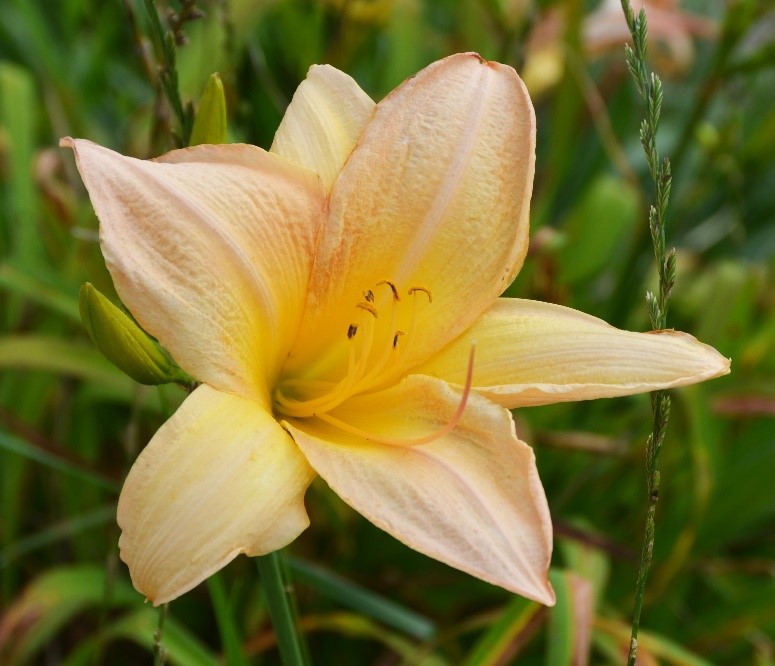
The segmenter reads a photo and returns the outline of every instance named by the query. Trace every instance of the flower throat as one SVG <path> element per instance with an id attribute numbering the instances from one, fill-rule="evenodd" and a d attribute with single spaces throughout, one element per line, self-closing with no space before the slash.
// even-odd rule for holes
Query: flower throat
<path id="1" fill-rule="evenodd" d="M 474 350 L 472 346 L 463 395 L 454 416 L 445 426 L 430 435 L 414 440 L 389 440 L 355 428 L 328 413 L 352 396 L 380 388 L 389 379 L 395 379 L 395 372 L 400 360 L 408 356 L 418 333 L 416 315 L 421 303 L 432 305 L 432 292 L 424 287 L 411 287 L 406 294 L 411 302 L 411 314 L 406 332 L 397 328 L 399 310 L 403 302 L 394 282 L 383 280 L 363 292 L 364 299 L 354 306 L 355 316 L 343 332 L 347 340 L 347 369 L 340 381 L 325 381 L 310 379 L 286 378 L 278 383 L 273 396 L 273 407 L 279 415 L 294 418 L 316 417 L 351 434 L 365 437 L 370 440 L 403 445 L 417 445 L 431 442 L 452 430 L 461 418 L 469 397 L 472 380 Z M 389 298 L 390 324 L 379 326 L 380 312 Z"/>

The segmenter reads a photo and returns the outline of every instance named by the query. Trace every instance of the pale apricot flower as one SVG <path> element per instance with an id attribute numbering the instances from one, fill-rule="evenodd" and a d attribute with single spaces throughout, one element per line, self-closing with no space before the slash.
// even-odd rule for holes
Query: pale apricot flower
<path id="1" fill-rule="evenodd" d="M 535 121 L 531 100 L 512 68 L 465 53 L 436 62 L 402 84 L 377 106 L 348 75 L 328 66 L 314 66 L 297 91 L 268 152 L 249 145 L 200 146 L 171 152 L 152 162 L 125 157 L 87 141 L 68 139 L 99 218 L 102 250 L 119 295 L 141 325 L 161 342 L 183 369 L 201 383 L 144 449 L 128 475 L 119 502 L 120 550 L 136 588 L 157 605 L 183 594 L 241 553 L 262 555 L 291 543 L 308 525 L 303 495 L 317 473 L 354 509 L 407 545 L 480 578 L 548 605 L 555 601 L 547 576 L 553 542 L 550 517 L 531 448 L 517 438 L 509 408 L 615 396 L 695 383 L 728 372 L 728 361 L 687 334 L 668 331 L 648 335 L 621 331 L 592 316 L 547 303 L 498 298 L 520 268 L 527 250 L 529 206 L 534 170 Z"/>

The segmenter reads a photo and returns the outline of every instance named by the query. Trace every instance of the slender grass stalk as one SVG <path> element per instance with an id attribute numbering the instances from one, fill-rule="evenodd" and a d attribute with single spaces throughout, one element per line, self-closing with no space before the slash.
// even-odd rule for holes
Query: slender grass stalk
<path id="1" fill-rule="evenodd" d="M 672 183 L 670 163 L 667 158 L 661 159 L 655 146 L 663 96 L 661 79 L 646 67 L 646 52 L 648 25 L 644 8 L 635 16 L 629 0 L 621 0 L 627 24 L 633 39 L 633 46 L 625 45 L 626 62 L 645 106 L 646 115 L 640 126 L 640 136 L 654 188 L 654 202 L 649 209 L 649 226 L 658 269 L 659 285 L 657 293 L 647 292 L 646 297 L 652 328 L 658 330 L 666 328 L 669 301 L 675 281 L 675 250 L 666 251 L 665 236 L 666 211 Z M 652 431 L 647 441 L 647 509 L 640 565 L 637 578 L 628 661 L 628 666 L 634 666 L 637 656 L 639 627 L 647 579 L 652 560 L 655 535 L 655 515 L 660 483 L 659 458 L 670 413 L 670 396 L 664 391 L 657 391 L 651 394 L 652 416 Z"/>
<path id="2" fill-rule="evenodd" d="M 297 613 L 292 588 L 288 583 L 287 572 L 281 550 L 257 558 L 256 560 L 270 616 L 277 638 L 277 642 L 283 666 L 307 666 L 310 662 L 307 649 L 302 637 L 298 630 Z"/>
<path id="3" fill-rule="evenodd" d="M 162 89 L 177 119 L 179 126 L 177 133 L 173 131 L 173 138 L 179 147 L 184 147 L 188 145 L 193 125 L 194 111 L 191 103 L 184 105 L 180 96 L 177 65 L 177 45 L 182 43 L 182 24 L 177 22 L 172 30 L 165 31 L 162 26 L 155 0 L 145 0 L 145 6 L 150 22 L 150 36 L 159 54 L 160 61 L 159 72 L 159 81 Z M 198 16 L 182 17 L 183 22 L 199 17 Z"/>

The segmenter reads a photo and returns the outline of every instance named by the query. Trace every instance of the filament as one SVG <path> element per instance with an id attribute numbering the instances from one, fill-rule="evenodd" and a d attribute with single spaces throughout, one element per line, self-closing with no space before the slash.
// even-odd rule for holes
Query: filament
<path id="1" fill-rule="evenodd" d="M 384 437 L 362 430 L 326 413 L 314 414 L 320 419 L 329 424 L 350 434 L 362 437 L 369 441 L 396 446 L 418 446 L 432 443 L 452 431 L 458 424 L 463 414 L 469 398 L 472 386 L 475 345 L 472 345 L 469 358 L 465 384 L 462 395 L 455 412 L 451 419 L 443 426 L 434 432 L 420 438 L 396 439 Z"/>
<path id="2" fill-rule="evenodd" d="M 387 280 L 381 280 L 375 284 L 374 291 L 367 289 L 362 292 L 364 300 L 355 304 L 359 323 L 351 322 L 346 332 L 348 344 L 346 372 L 339 381 L 332 380 L 296 378 L 291 377 L 281 381 L 274 392 L 274 403 L 277 411 L 288 416 L 300 418 L 323 414 L 335 408 L 352 395 L 372 390 L 382 384 L 391 376 L 399 376 L 399 358 L 405 359 L 411 350 L 416 333 L 417 309 L 417 292 L 423 292 L 430 303 L 432 299 L 430 290 L 424 287 L 411 287 L 407 293 L 412 297 L 410 321 L 406 332 L 398 330 L 400 294 L 396 284 Z M 383 311 L 390 299 L 390 320 L 378 325 L 379 310 Z M 399 345 L 399 336 L 406 336 L 406 343 Z M 377 294 L 376 287 L 389 287 L 389 293 L 386 288 Z M 288 397 L 286 393 L 289 389 L 297 398 Z M 325 358 L 333 360 L 335 354 L 329 353 Z M 313 366 L 319 369 L 320 361 Z"/>

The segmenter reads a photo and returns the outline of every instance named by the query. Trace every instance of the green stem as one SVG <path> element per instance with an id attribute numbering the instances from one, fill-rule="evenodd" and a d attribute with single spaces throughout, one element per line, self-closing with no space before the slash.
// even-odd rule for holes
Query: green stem
<path id="1" fill-rule="evenodd" d="M 281 551 L 276 551 L 266 555 L 257 557 L 256 560 L 272 624 L 276 634 L 279 651 L 284 666 L 307 666 L 310 662 L 305 644 L 301 635 L 298 630 L 295 602 L 292 586 L 289 584 L 284 559 Z"/>
<path id="2" fill-rule="evenodd" d="M 658 391 L 651 394 L 653 419 L 652 432 L 647 441 L 647 482 L 648 502 L 640 565 L 637 578 L 630 643 L 627 666 L 634 666 L 636 662 L 640 621 L 647 580 L 652 560 L 655 537 L 655 517 L 656 507 L 659 495 L 660 473 L 658 468 L 659 456 L 664 439 L 670 408 L 670 398 L 665 391 Z"/>
<path id="3" fill-rule="evenodd" d="M 154 666 L 165 666 L 167 659 L 167 654 L 165 649 L 162 644 L 163 631 L 165 621 L 169 608 L 169 604 L 167 603 L 162 605 L 159 609 L 157 628 L 154 634 L 154 639 L 153 643 L 154 649 Z"/>

